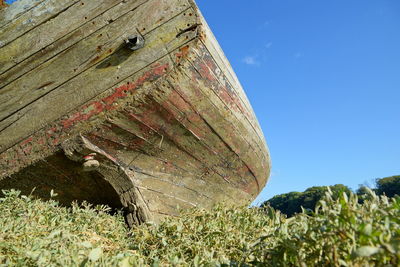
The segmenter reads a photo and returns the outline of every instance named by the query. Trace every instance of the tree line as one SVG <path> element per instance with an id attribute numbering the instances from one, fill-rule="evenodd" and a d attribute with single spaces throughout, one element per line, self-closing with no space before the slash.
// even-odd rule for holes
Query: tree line
<path id="1" fill-rule="evenodd" d="M 266 201 L 260 206 L 264 207 L 269 206 L 280 211 L 290 217 L 297 213 L 301 213 L 302 208 L 306 210 L 314 210 L 317 203 L 325 194 L 327 190 L 327 186 L 315 186 L 307 189 L 303 192 L 291 192 L 284 194 L 277 195 Z M 373 190 L 378 195 L 385 195 L 388 197 L 400 196 L 400 175 L 381 178 L 377 178 L 375 182 L 375 188 Z M 337 184 L 330 187 L 334 198 L 338 198 L 343 192 L 347 194 L 353 191 L 348 187 L 342 184 Z M 358 196 L 361 203 L 367 195 L 368 188 L 365 185 L 361 185 L 355 192 Z"/>

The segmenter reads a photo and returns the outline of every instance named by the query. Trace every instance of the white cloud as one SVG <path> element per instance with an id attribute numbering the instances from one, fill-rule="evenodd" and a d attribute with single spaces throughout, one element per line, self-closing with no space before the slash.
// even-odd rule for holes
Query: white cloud
<path id="1" fill-rule="evenodd" d="M 248 65 L 257 65 L 261 64 L 256 60 L 256 57 L 252 56 L 247 56 L 243 58 L 243 62 Z"/>
<path id="2" fill-rule="evenodd" d="M 266 46 L 264 47 L 268 49 L 272 47 L 272 42 L 269 42 L 265 45 Z"/>

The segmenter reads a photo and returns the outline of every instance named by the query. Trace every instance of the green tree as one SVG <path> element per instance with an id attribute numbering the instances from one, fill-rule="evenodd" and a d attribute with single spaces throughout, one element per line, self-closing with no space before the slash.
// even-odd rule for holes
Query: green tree
<path id="1" fill-rule="evenodd" d="M 272 207 L 277 210 L 279 210 L 283 213 L 288 214 L 286 215 L 291 216 L 297 213 L 301 212 L 301 197 L 303 193 L 299 192 L 289 192 L 289 193 L 277 195 L 262 204 L 263 207 L 268 206 L 268 205 Z"/>
<path id="2" fill-rule="evenodd" d="M 327 186 L 315 186 L 307 189 L 303 192 L 292 192 L 275 196 L 262 204 L 262 206 L 270 206 L 280 211 L 290 217 L 297 213 L 301 212 L 302 207 L 307 210 L 314 210 L 317 203 L 324 196 L 327 191 Z M 335 200 L 337 198 L 344 192 L 348 194 L 352 191 L 346 186 L 341 184 L 337 184 L 329 187 Z"/>
<path id="3" fill-rule="evenodd" d="M 396 175 L 398 176 L 394 176 L 383 178 L 378 178 L 376 181 L 376 192 L 379 196 L 384 194 L 389 197 L 393 197 L 396 195 L 400 196 L 400 175 Z"/>

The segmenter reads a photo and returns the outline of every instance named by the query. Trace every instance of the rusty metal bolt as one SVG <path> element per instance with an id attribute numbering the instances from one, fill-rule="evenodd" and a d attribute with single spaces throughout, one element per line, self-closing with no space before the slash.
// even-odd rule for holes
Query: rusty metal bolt
<path id="1" fill-rule="evenodd" d="M 128 39 L 125 40 L 125 42 L 128 48 L 134 51 L 135 51 L 143 47 L 144 47 L 145 41 L 143 37 L 141 35 L 137 34 L 135 35 L 129 36 Z"/>

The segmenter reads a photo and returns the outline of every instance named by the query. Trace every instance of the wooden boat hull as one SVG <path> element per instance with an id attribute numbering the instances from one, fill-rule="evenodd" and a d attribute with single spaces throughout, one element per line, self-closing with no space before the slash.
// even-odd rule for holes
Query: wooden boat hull
<path id="1" fill-rule="evenodd" d="M 222 201 L 238 205 L 254 199 L 264 186 L 269 176 L 270 165 L 269 154 L 264 137 L 253 111 L 233 71 L 194 2 L 187 0 L 87 1 L 58 1 L 33 1 L 29 11 L 13 10 L 11 6 L 0 13 L 3 18 L 0 24 L 0 87 L 0 188 L 17 188 L 28 193 L 34 188 L 37 195 L 47 197 L 51 189 L 56 190 L 60 203 L 67 204 L 74 200 L 86 200 L 94 204 L 105 204 L 126 210 L 128 222 L 134 224 L 150 220 L 157 221 L 164 216 L 178 216 L 178 209 L 196 206 L 207 207 Z M 130 49 L 127 40 L 133 36 L 142 37 L 145 42 L 143 47 L 134 51 Z M 35 20 L 34 25 L 26 22 L 28 18 Z"/>

